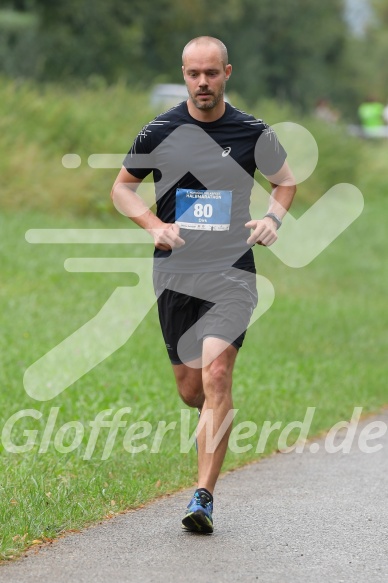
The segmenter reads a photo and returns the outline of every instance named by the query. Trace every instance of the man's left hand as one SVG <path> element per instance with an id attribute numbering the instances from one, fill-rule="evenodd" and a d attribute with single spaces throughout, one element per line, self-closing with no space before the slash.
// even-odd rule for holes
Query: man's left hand
<path id="1" fill-rule="evenodd" d="M 268 246 L 272 245 L 278 238 L 277 232 L 277 228 L 275 223 L 270 217 L 266 217 L 260 220 L 252 220 L 246 223 L 245 228 L 254 229 L 247 241 L 248 245 L 260 244 L 258 245 Z"/>

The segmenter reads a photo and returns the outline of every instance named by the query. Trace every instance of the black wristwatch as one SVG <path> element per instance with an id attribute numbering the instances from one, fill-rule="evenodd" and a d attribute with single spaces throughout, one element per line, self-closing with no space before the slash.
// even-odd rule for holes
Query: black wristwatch
<path id="1" fill-rule="evenodd" d="M 267 213 L 264 217 L 270 217 L 276 224 L 278 230 L 280 228 L 282 224 L 282 220 L 274 213 L 270 212 L 271 213 Z"/>

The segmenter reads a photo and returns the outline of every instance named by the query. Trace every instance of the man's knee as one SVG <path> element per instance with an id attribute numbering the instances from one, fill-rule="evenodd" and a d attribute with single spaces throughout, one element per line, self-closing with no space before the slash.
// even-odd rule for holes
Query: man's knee
<path id="1" fill-rule="evenodd" d="M 206 396 L 221 401 L 230 394 L 232 385 L 232 377 L 234 365 L 237 354 L 237 350 L 234 346 L 229 344 L 222 340 L 215 338 L 208 338 L 205 345 L 205 357 L 219 353 L 203 370 L 203 379 L 204 391 Z M 219 349 L 223 348 L 222 353 Z"/>
<path id="2" fill-rule="evenodd" d="M 231 375 L 231 370 L 230 366 L 226 363 L 215 359 L 203 372 L 203 376 L 205 381 L 211 382 L 212 385 L 216 386 L 220 386 L 224 385 L 226 381 L 230 379 Z"/>
<path id="3" fill-rule="evenodd" d="M 227 362 L 216 359 L 203 371 L 203 378 L 205 394 L 219 399 L 223 399 L 225 395 L 230 393 L 232 384 L 232 375 L 233 367 Z"/>

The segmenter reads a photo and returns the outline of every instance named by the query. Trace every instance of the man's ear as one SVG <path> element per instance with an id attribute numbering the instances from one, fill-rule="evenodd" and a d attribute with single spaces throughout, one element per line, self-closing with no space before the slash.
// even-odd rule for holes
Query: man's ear
<path id="1" fill-rule="evenodd" d="M 226 79 L 227 81 L 230 77 L 232 73 L 232 66 L 233 65 L 229 64 L 227 66 L 226 64 L 225 71 Z"/>
<path id="2" fill-rule="evenodd" d="M 183 64 L 182 66 L 182 70 L 183 78 L 185 75 L 185 69 Z"/>

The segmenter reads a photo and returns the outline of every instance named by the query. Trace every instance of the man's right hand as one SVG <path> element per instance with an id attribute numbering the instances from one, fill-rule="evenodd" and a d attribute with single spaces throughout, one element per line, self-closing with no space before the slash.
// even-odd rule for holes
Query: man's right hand
<path id="1" fill-rule="evenodd" d="M 155 247 L 159 249 L 164 251 L 168 251 L 182 246 L 186 243 L 179 235 L 180 231 L 180 227 L 175 223 L 161 223 L 161 226 L 156 228 L 148 229 L 154 240 Z"/>

